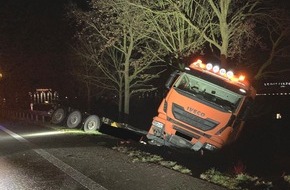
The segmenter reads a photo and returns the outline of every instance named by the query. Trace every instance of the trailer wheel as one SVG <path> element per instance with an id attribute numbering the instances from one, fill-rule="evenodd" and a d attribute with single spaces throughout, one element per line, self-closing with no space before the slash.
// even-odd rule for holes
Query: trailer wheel
<path id="1" fill-rule="evenodd" d="M 87 132 L 91 132 L 99 130 L 101 124 L 100 119 L 97 115 L 92 115 L 88 116 L 85 120 L 84 125 L 84 131 Z"/>
<path id="2" fill-rule="evenodd" d="M 58 109 L 54 110 L 51 116 L 51 123 L 56 124 L 54 125 L 59 125 L 63 124 L 64 121 L 66 116 L 66 112 L 64 108 L 56 108 Z"/>
<path id="3" fill-rule="evenodd" d="M 67 121 L 67 127 L 70 128 L 77 128 L 81 122 L 82 118 L 81 112 L 77 110 L 74 110 L 76 111 L 72 111 L 68 116 Z"/>

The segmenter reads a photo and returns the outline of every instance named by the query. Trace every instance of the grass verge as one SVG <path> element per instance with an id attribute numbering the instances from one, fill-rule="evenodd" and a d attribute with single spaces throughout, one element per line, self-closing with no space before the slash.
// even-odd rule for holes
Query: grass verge
<path id="1" fill-rule="evenodd" d="M 114 146 L 113 149 L 126 154 L 132 158 L 132 162 L 138 162 L 155 163 L 161 165 L 165 167 L 173 170 L 178 171 L 184 174 L 188 174 L 190 175 L 192 174 L 191 170 L 188 169 L 180 165 L 173 161 L 167 161 L 165 160 L 161 157 L 157 155 L 152 154 L 145 152 L 137 150 L 135 150 L 131 148 L 123 146 Z"/>
<path id="2" fill-rule="evenodd" d="M 266 190 L 277 189 L 277 188 L 273 182 L 260 179 L 260 178 L 243 173 L 232 175 L 225 173 L 220 172 L 214 168 L 212 168 L 200 174 L 200 178 L 223 187 L 233 190 L 253 190 L 251 189 L 260 190 Z M 114 146 L 113 149 L 128 155 L 132 158 L 132 162 L 141 162 L 154 163 L 179 172 L 184 174 L 193 175 L 191 170 L 180 165 L 177 162 L 165 160 L 160 156 L 137 150 L 131 147 L 121 146 Z M 282 178 L 283 182 L 278 185 L 280 185 L 278 188 L 280 190 L 288 189 L 290 186 L 290 176 L 288 175 Z"/>

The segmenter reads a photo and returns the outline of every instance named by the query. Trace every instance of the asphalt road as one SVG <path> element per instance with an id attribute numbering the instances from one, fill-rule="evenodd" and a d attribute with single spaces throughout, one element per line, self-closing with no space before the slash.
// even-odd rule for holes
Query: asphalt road
<path id="1" fill-rule="evenodd" d="M 138 189 L 143 190 L 156 189 L 175 190 L 179 189 L 184 190 L 220 190 L 224 188 L 218 186 L 196 178 L 166 168 L 156 164 L 133 162 L 129 156 L 113 149 L 120 143 L 121 139 L 106 135 L 81 135 L 57 131 L 43 125 L 20 122 L 12 122 L 0 120 L 0 190 L 31 189 L 39 190 L 42 189 L 67 189 L 118 190 Z"/>

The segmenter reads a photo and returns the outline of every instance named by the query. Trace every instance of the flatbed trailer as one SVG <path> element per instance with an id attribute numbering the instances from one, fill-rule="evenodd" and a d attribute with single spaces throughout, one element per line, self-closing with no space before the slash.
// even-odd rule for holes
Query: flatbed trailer
<path id="1" fill-rule="evenodd" d="M 51 116 L 51 123 L 58 125 L 65 125 L 69 128 L 80 128 L 84 130 L 85 132 L 89 132 L 98 131 L 103 124 L 115 128 L 125 129 L 126 130 L 131 131 L 140 135 L 142 135 L 146 136 L 148 132 L 149 131 L 142 130 L 132 126 L 126 123 L 123 123 L 117 122 L 107 117 L 100 117 L 94 114 L 82 113 L 78 110 L 77 109 L 58 107 L 53 112 Z"/>

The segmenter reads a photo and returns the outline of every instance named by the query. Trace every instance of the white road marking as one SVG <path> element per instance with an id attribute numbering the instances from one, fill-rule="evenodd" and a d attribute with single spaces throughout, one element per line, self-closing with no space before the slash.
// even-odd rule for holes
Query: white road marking
<path id="1" fill-rule="evenodd" d="M 19 135 L 0 125 L 0 129 L 19 141 L 26 144 L 33 149 L 34 152 L 41 156 L 55 166 L 71 177 L 79 183 L 85 187 L 91 190 L 108 190 L 102 186 L 83 174 L 67 164 L 63 162 L 54 156 L 50 154 L 46 151 L 42 149 L 40 149 L 35 145 Z"/>

